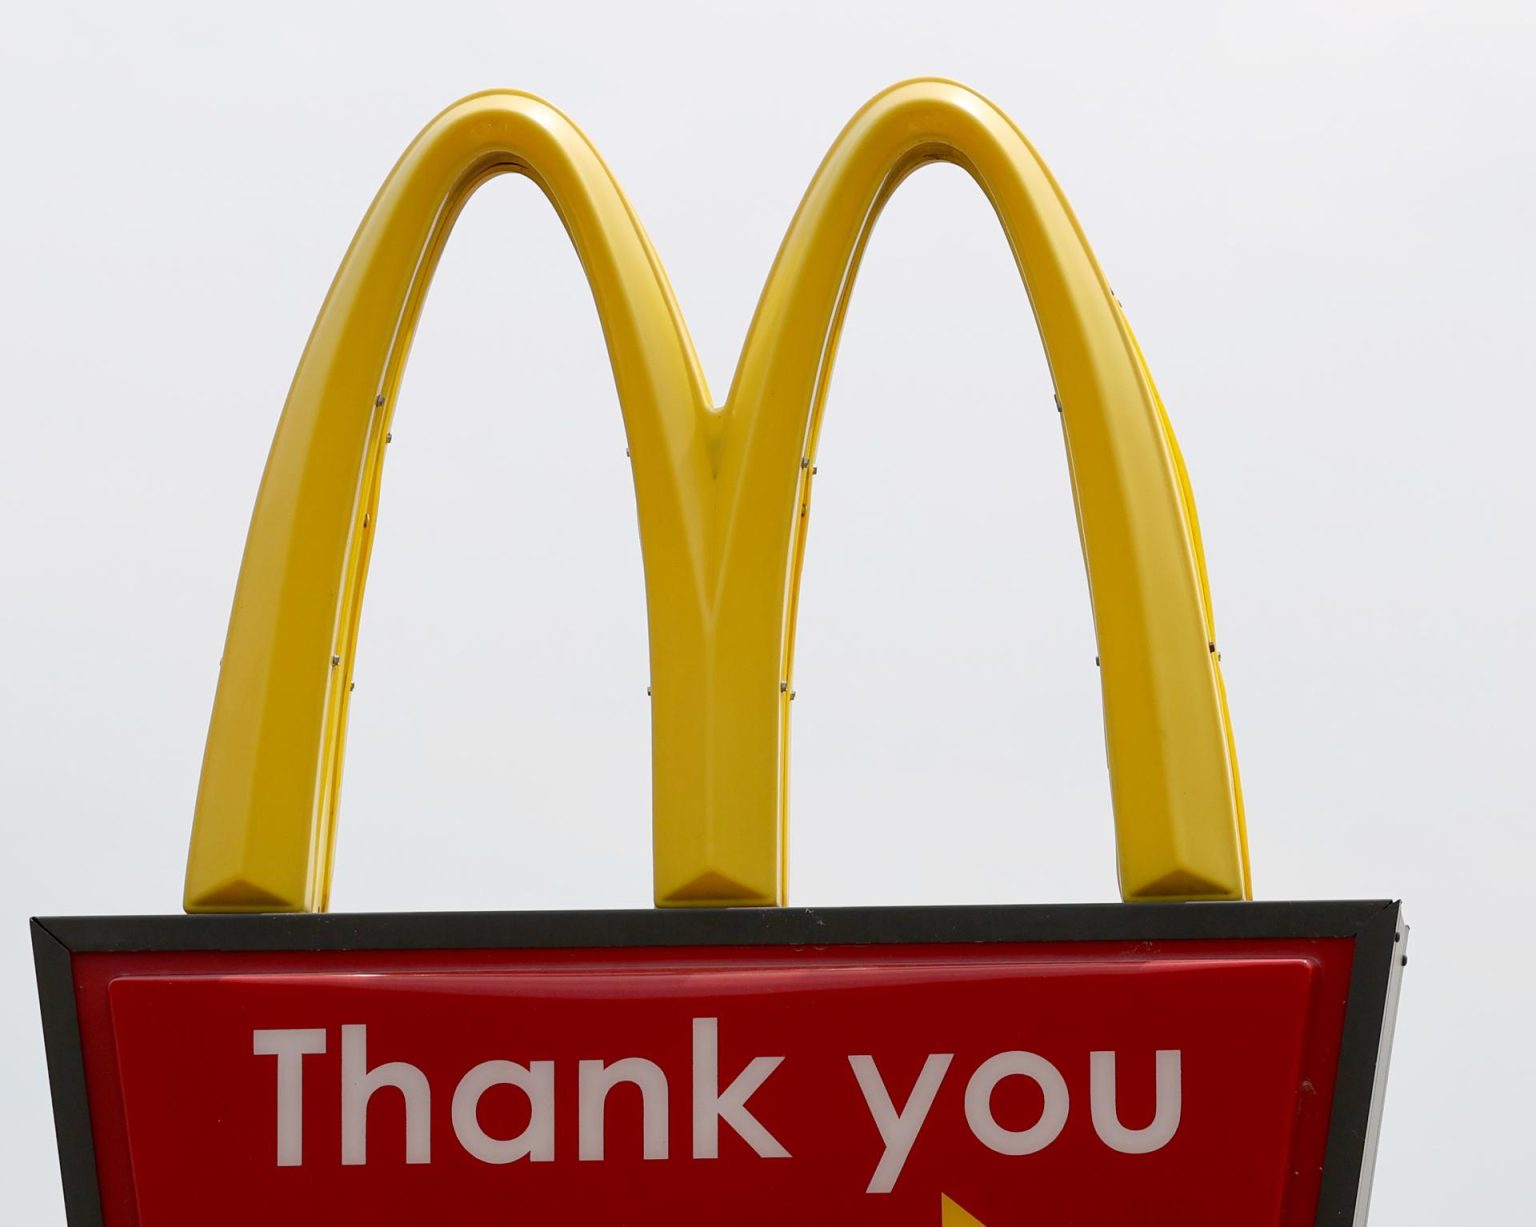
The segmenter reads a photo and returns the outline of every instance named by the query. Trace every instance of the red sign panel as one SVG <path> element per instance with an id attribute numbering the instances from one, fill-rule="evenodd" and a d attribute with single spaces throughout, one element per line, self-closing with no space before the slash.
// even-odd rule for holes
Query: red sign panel
<path id="1" fill-rule="evenodd" d="M 68 956 L 101 1217 L 104 1227 L 244 1227 L 372 1222 L 651 1224 L 727 1220 L 734 1225 L 979 1222 L 991 1227 L 1077 1223 L 1308 1224 L 1329 1208 L 1324 1168 L 1338 1159 L 1340 1111 L 1356 1112 L 1363 1137 L 1369 1103 L 1346 1104 L 1361 1080 L 1340 1058 L 1363 1009 L 1377 1016 L 1366 1037 L 1380 1038 L 1392 950 L 1364 950 L 1358 934 L 1127 939 L 1092 933 L 1080 940 L 885 940 L 869 935 L 881 915 L 921 921 L 925 912 L 777 913 L 742 942 L 744 922 L 720 913 L 641 923 L 631 946 L 584 945 L 581 918 L 547 918 L 566 938 L 521 946 L 410 948 L 364 941 L 336 949 L 334 918 L 325 949 L 78 949 Z M 985 909 L 991 935 L 1017 931 L 1030 912 L 1081 913 L 1179 932 L 1178 909 Z M 1381 992 L 1362 1000 L 1366 960 L 1379 961 Z M 270 918 L 221 921 L 257 935 Z"/>

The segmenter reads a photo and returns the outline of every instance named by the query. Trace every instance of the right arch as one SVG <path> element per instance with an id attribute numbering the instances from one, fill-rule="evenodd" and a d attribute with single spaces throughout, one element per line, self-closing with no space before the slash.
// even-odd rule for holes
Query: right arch
<path id="1" fill-rule="evenodd" d="M 952 81 L 918 80 L 896 85 L 868 102 L 837 138 L 811 183 L 781 246 L 749 331 L 727 405 L 731 425 L 720 458 L 721 486 L 736 491 L 723 549 L 727 557 L 788 557 L 777 592 L 770 574 L 726 603 L 768 601 L 784 611 L 779 676 L 789 678 L 811 472 L 799 459 L 813 457 L 841 327 L 862 253 L 883 205 L 908 174 L 927 162 L 946 161 L 963 167 L 983 190 L 997 213 L 1029 294 L 1058 395 L 1099 648 L 1107 754 L 1115 816 L 1121 893 L 1125 899 L 1247 899 L 1251 888 L 1242 800 L 1196 511 L 1183 459 L 1138 344 L 1058 185 L 1016 125 L 986 98 Z M 778 771 L 787 770 L 787 710 Z"/>

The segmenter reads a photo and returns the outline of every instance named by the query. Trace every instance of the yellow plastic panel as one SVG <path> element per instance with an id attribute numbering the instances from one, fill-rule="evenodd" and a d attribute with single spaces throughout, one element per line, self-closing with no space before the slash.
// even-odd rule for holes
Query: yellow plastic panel
<path id="1" fill-rule="evenodd" d="M 470 97 L 437 117 L 406 152 L 365 217 L 312 333 L 279 425 L 247 540 L 204 763 L 188 869 L 189 911 L 323 909 L 328 891 L 348 683 L 394 391 L 436 258 L 464 199 L 486 176 L 512 170 L 534 178 L 559 212 L 588 274 L 607 341 L 633 460 L 646 579 L 653 692 L 653 798 L 656 902 L 675 906 L 784 903 L 789 688 L 794 619 L 817 432 L 841 324 L 858 261 L 881 206 L 905 176 L 924 162 L 947 159 L 968 169 L 996 208 L 1030 293 L 1059 394 L 1099 643 L 1122 894 L 1127 898 L 1244 898 L 1249 893 L 1241 805 L 1192 497 L 1172 433 L 1135 341 L 1056 184 L 1012 122 L 978 94 L 946 81 L 914 81 L 881 93 L 842 132 L 809 188 L 769 276 L 726 406 L 714 409 L 677 307 L 650 242 L 597 153 L 566 117 L 532 96 L 504 91 Z"/>

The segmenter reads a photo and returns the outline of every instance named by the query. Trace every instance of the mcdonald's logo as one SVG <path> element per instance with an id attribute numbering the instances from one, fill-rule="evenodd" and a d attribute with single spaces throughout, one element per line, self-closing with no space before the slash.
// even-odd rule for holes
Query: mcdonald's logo
<path id="1" fill-rule="evenodd" d="M 326 907 L 354 649 L 397 388 L 435 263 L 469 194 L 496 173 L 524 173 L 540 186 L 566 226 L 590 283 L 607 342 L 632 459 L 646 584 L 651 663 L 655 901 L 660 905 L 784 904 L 789 712 L 796 608 L 823 406 L 854 276 L 880 208 L 911 170 L 937 160 L 964 166 L 994 206 L 1030 295 L 1056 387 L 1097 633 L 1121 890 L 1125 900 L 1241 900 L 1250 894 L 1242 802 L 1194 502 L 1177 443 L 1135 338 L 1057 183 L 1014 123 L 983 97 L 953 82 L 920 79 L 895 86 L 872 99 L 840 133 L 809 186 L 771 269 L 724 403 L 711 396 L 659 258 L 610 171 L 583 133 L 559 111 L 527 93 L 478 93 L 450 107 L 425 127 L 388 176 L 344 258 L 300 361 L 258 493 L 236 593 L 205 752 L 184 899 L 190 912 L 318 910 Z"/>
<path id="2" fill-rule="evenodd" d="M 813 179 L 773 265 L 727 398 L 715 405 L 651 243 L 595 149 L 563 114 L 526 93 L 486 92 L 449 107 L 410 145 L 369 210 L 322 307 L 282 415 L 251 521 L 203 763 L 184 900 L 187 911 L 309 914 L 34 918 L 31 929 L 70 1227 L 326 1227 L 341 1222 L 679 1223 L 1031 1227 L 1140 1221 L 1203 1227 L 1364 1223 L 1407 933 L 1397 902 L 1251 903 L 1242 807 L 1194 503 L 1176 442 L 1136 341 L 1054 180 L 1009 118 L 964 86 L 924 79 L 880 93 L 844 128 Z M 1098 638 L 1122 895 L 1138 905 L 793 910 L 783 905 L 786 760 L 796 602 L 825 394 L 854 274 L 880 207 L 911 170 L 934 159 L 965 166 L 994 206 L 1029 291 L 1056 385 Z M 558 211 L 586 270 L 605 332 L 634 468 L 651 638 L 656 910 L 325 916 L 353 651 L 396 390 L 435 262 L 469 193 L 502 171 L 531 176 Z"/>

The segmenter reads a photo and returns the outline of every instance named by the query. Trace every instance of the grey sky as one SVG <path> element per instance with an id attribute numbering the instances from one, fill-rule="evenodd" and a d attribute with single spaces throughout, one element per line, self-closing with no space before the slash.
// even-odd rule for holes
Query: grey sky
<path id="1" fill-rule="evenodd" d="M 25 916 L 176 909 L 204 731 L 247 521 L 273 427 L 308 329 L 357 221 L 401 148 L 449 100 L 495 84 L 540 92 L 582 124 L 617 173 L 665 262 L 719 397 L 779 239 L 827 143 L 867 96 L 901 77 L 939 73 L 973 84 L 1013 115 L 1056 172 L 1143 342 L 1187 457 L 1201 513 L 1248 807 L 1257 894 L 1265 898 L 1402 896 L 1414 932 L 1374 1200 L 1378 1224 L 1502 1223 L 1523 1212 L 1536 1071 L 1529 1035 L 1536 997 L 1522 953 L 1531 867 L 1533 408 L 1527 351 L 1536 317 L 1535 20 L 1515 4 L 969 4 L 937 4 L 453 5 L 37 6 L 10 11 L 0 49 L 0 405 L 0 812 L 10 853 L 0 934 L 0 1157 L 11 1222 L 62 1221 Z M 1027 302 L 986 202 L 960 172 L 941 167 L 910 180 L 879 223 L 853 303 L 828 407 L 802 602 L 794 711 L 791 898 L 802 903 L 1107 900 L 1116 889 L 1092 631 L 1058 424 Z M 334 903 L 344 909 L 647 905 L 650 896 L 645 618 L 629 468 L 597 319 L 573 252 L 533 186 L 502 178 L 469 205 L 437 275 L 397 413 L 359 652 Z"/>

